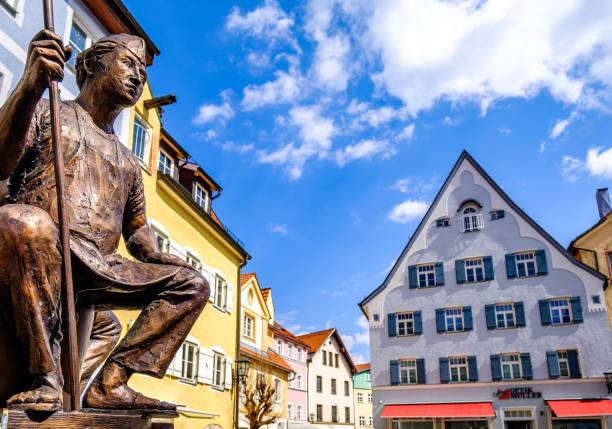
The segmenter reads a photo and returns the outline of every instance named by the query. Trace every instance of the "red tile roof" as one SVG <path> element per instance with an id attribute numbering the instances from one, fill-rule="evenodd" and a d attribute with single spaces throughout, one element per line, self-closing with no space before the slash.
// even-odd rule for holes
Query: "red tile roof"
<path id="1" fill-rule="evenodd" d="M 243 285 L 250 280 L 251 277 L 255 276 L 255 274 L 254 272 L 252 273 L 241 274 L 241 286 Z"/>
<path id="2" fill-rule="evenodd" d="M 248 349 L 244 347 L 240 347 L 240 353 L 252 358 L 271 365 L 283 370 L 287 372 L 293 372 L 293 370 L 286 362 L 281 356 L 271 350 L 264 352 Z"/>
<path id="3" fill-rule="evenodd" d="M 263 288 L 265 289 L 261 289 L 262 296 L 265 302 L 267 299 L 270 293 L 271 289 L 272 288 Z"/>
<path id="4" fill-rule="evenodd" d="M 225 230 L 225 228 L 223 224 L 220 221 L 213 209 L 211 207 L 211 218 L 220 226 Z"/>
<path id="5" fill-rule="evenodd" d="M 310 348 L 312 352 L 316 352 L 324 342 L 334 330 L 334 328 L 324 330 L 299 336 L 298 337 L 299 339 L 307 344 Z"/>
<path id="6" fill-rule="evenodd" d="M 275 321 L 271 328 L 275 330 L 275 335 L 284 337 L 289 340 L 302 345 L 306 348 L 307 352 L 309 352 L 310 346 L 292 333 L 288 330 L 276 322 Z"/>
<path id="7" fill-rule="evenodd" d="M 355 367 L 358 373 L 368 370 L 371 368 L 371 364 L 369 363 L 364 363 L 366 364 L 361 364 L 355 365 Z"/>

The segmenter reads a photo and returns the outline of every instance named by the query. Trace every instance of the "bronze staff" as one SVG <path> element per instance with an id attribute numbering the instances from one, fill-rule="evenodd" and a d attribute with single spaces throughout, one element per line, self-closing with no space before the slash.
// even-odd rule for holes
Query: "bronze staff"
<path id="1" fill-rule="evenodd" d="M 55 175 L 60 238 L 62 253 L 62 262 L 63 308 L 65 312 L 65 321 L 67 325 L 67 332 L 68 354 L 67 359 L 69 374 L 70 411 L 80 411 L 80 387 L 78 374 L 79 372 L 77 360 L 78 351 L 77 344 L 76 323 L 70 245 L 69 229 L 67 221 L 65 198 L 65 186 L 64 157 L 61 143 L 59 109 L 59 92 L 57 80 L 50 80 L 49 85 L 49 93 L 51 118 L 52 148 L 54 155 L 54 171 Z M 53 5 L 51 0 L 43 0 L 44 27 L 54 33 Z"/>

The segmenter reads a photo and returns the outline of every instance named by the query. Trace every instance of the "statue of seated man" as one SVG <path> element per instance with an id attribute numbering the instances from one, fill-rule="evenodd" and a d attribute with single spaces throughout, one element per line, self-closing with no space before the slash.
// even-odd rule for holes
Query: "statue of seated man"
<path id="1" fill-rule="evenodd" d="M 91 307 L 107 318 L 95 322 L 109 335 L 111 348 L 117 338 L 116 321 L 108 309 L 142 309 L 131 328 L 109 356 L 83 397 L 84 407 L 149 410 L 176 410 L 175 405 L 146 397 L 128 387 L 127 381 L 134 372 L 161 378 L 207 302 L 210 293 L 207 281 L 179 257 L 159 252 L 156 239 L 147 221 L 140 162 L 118 139 L 113 129 L 114 120 L 123 109 L 134 105 L 140 97 L 146 80 L 145 61 L 145 42 L 139 37 L 122 34 L 103 38 L 81 53 L 76 60 L 76 77 L 80 92 L 76 100 L 60 102 L 61 141 L 65 160 L 66 203 L 69 227 L 75 296 L 78 307 Z M 16 333 L 32 382 L 30 388 L 9 398 L 8 405 L 33 410 L 61 410 L 63 381 L 60 362 L 61 318 L 61 252 L 51 138 L 49 101 L 41 97 L 52 80 L 62 80 L 64 63 L 72 53 L 53 32 L 42 30 L 30 42 L 24 74 L 0 112 L 0 180 L 8 179 L 8 193 L 5 204 L 0 207 L 0 319 Z M 129 252 L 137 262 L 116 254 L 122 234 Z M 97 355 L 90 361 L 101 362 L 107 357 Z"/>

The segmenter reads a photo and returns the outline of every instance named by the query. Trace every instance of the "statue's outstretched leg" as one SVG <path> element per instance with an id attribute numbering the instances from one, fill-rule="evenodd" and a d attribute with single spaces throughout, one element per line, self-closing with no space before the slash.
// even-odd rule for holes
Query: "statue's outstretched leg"
<path id="1" fill-rule="evenodd" d="M 45 211 L 30 205 L 5 205 L 0 208 L 0 284 L 4 296 L 10 296 L 10 300 L 1 304 L 10 308 L 6 314 L 12 314 L 17 337 L 21 345 L 23 357 L 27 361 L 32 383 L 28 390 L 14 395 L 7 401 L 9 406 L 19 406 L 26 409 L 44 411 L 55 411 L 61 409 L 61 395 L 63 384 L 60 361 L 60 342 L 61 315 L 59 310 L 61 281 L 61 258 L 58 233 L 55 223 Z"/>
<path id="2" fill-rule="evenodd" d="M 208 284 L 201 274 L 188 268 L 180 268 L 172 278 L 156 286 L 143 287 L 136 286 L 130 291 L 106 293 L 99 289 L 91 299 L 99 304 L 144 308 L 129 331 L 107 360 L 102 369 L 87 391 L 84 398 L 84 406 L 99 408 L 153 410 L 176 410 L 176 405 L 146 397 L 136 392 L 126 385 L 132 373 L 142 373 L 160 378 L 164 375 L 176 352 L 181 346 L 206 303 L 210 293 Z"/>

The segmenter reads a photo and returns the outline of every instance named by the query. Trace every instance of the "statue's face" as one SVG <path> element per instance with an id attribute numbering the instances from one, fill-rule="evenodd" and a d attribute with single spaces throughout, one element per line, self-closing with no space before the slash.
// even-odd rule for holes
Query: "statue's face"
<path id="1" fill-rule="evenodd" d="M 119 106 L 130 107 L 134 105 L 141 96 L 146 79 L 146 71 L 144 67 L 131 51 L 122 46 L 117 46 L 116 48 L 102 56 L 101 61 L 102 65 L 101 70 L 97 72 L 98 76 L 95 76 L 99 84 L 103 86 L 105 94 L 108 94 L 112 103 Z"/>

